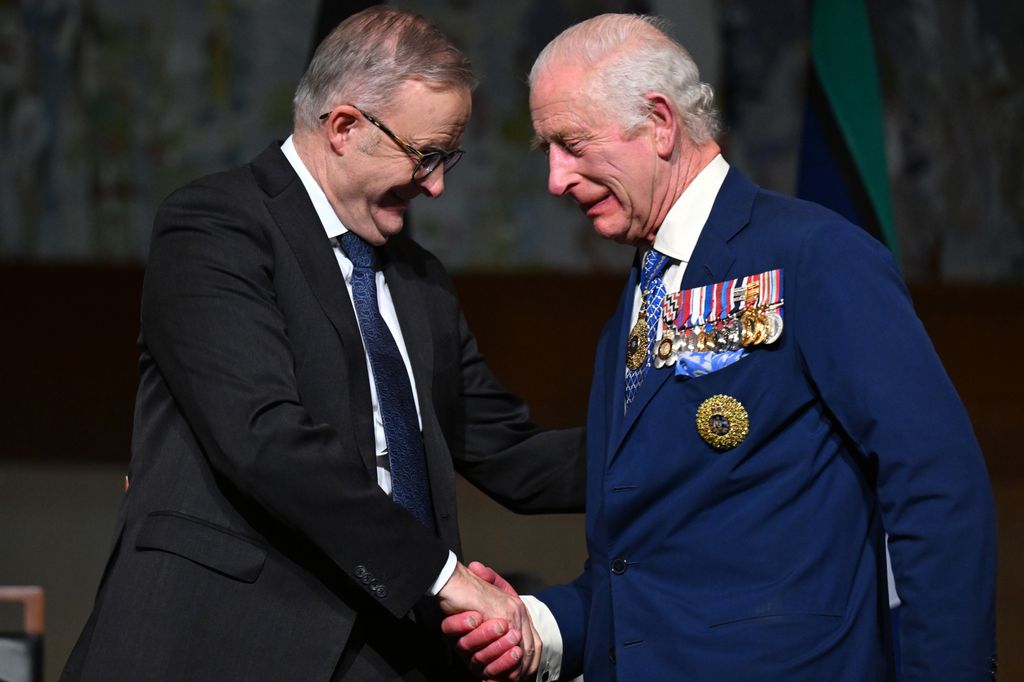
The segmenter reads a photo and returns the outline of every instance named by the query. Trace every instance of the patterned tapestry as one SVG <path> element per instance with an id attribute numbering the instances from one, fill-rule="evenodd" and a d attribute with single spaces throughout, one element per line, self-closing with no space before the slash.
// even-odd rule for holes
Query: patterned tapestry
<path id="1" fill-rule="evenodd" d="M 291 94 L 308 57 L 320 0 L 177 0 L 163 3 L 122 0 L 0 0 L 0 261 L 144 262 L 155 207 L 166 194 L 194 177 L 243 163 L 291 129 Z M 410 229 L 454 270 L 620 270 L 631 256 L 630 250 L 598 240 L 577 208 L 546 193 L 546 159 L 529 149 L 530 127 L 524 78 L 538 50 L 565 25 L 603 11 L 652 11 L 668 14 L 716 89 L 728 126 L 723 142 L 729 160 L 764 186 L 793 194 L 807 69 L 807 0 L 699 0 L 647 2 L 622 0 L 411 0 L 399 4 L 433 18 L 470 56 L 482 78 L 464 145 L 468 152 L 439 199 L 414 203 Z M 885 104 L 886 141 L 895 223 L 904 272 L 911 281 L 1018 281 L 1024 278 L 1024 136 L 1019 132 L 1024 116 L 1022 4 L 984 0 L 870 0 L 870 10 Z"/>

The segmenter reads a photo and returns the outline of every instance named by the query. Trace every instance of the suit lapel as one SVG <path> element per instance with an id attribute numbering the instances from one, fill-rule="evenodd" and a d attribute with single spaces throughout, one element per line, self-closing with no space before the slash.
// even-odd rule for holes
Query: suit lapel
<path id="1" fill-rule="evenodd" d="M 726 278 L 736 257 L 729 242 L 749 221 L 757 187 L 731 167 L 716 198 L 707 222 L 703 228 L 685 272 L 681 286 L 684 290 L 720 281 Z"/>
<path id="2" fill-rule="evenodd" d="M 685 290 L 726 279 L 736 256 L 728 241 L 748 223 L 757 187 L 731 167 L 716 198 L 710 215 L 701 233 L 683 277 L 681 289 Z M 674 372 L 673 368 L 650 369 L 627 412 L 623 416 L 621 408 L 624 397 L 624 370 L 619 361 L 616 365 L 619 370 L 617 400 L 618 423 L 622 426 L 610 430 L 611 439 L 609 464 L 621 447 L 624 439 L 642 412 Z M 624 327 L 618 341 L 619 357 L 625 358 L 625 339 L 628 332 Z M 637 280 L 637 266 L 635 262 L 627 293 L 633 295 Z M 629 321 L 632 298 L 629 306 L 624 309 L 625 325 Z"/>
<path id="3" fill-rule="evenodd" d="M 346 351 L 344 355 L 347 377 L 338 377 L 339 382 L 348 381 L 354 388 L 349 392 L 352 402 L 351 419 L 355 421 L 359 452 L 369 471 L 376 473 L 376 465 L 369 383 L 365 357 L 354 311 L 346 290 L 346 285 L 328 238 L 305 189 L 294 170 L 280 150 L 280 145 L 274 143 L 251 163 L 258 182 L 268 196 L 264 203 L 292 250 L 318 303 L 336 330 Z"/>
<path id="4" fill-rule="evenodd" d="M 604 371 L 608 373 L 604 384 L 610 387 L 606 416 L 608 443 L 607 457 L 609 465 L 617 451 L 627 427 L 623 410 L 625 397 L 625 372 L 626 342 L 629 334 L 632 309 L 639 278 L 640 261 L 638 253 L 634 258 L 629 278 L 620 300 L 611 330 L 616 336 L 608 346 L 612 355 L 605 358 Z"/>

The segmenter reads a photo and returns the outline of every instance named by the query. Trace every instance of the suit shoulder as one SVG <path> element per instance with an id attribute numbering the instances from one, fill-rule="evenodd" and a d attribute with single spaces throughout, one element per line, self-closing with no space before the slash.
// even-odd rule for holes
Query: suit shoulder
<path id="1" fill-rule="evenodd" d="M 834 250 L 852 249 L 857 252 L 888 254 L 888 249 L 867 231 L 836 212 L 819 204 L 772 191 L 759 188 L 753 204 L 750 223 L 755 229 L 769 231 L 773 239 L 780 239 L 797 249 Z"/>
<path id="2" fill-rule="evenodd" d="M 160 204 L 160 209 L 182 203 L 193 203 L 197 201 L 215 201 L 219 199 L 227 203 L 242 205 L 252 203 L 245 200 L 259 191 L 251 166 L 245 165 L 228 170 L 220 171 L 199 177 L 172 191 Z"/>

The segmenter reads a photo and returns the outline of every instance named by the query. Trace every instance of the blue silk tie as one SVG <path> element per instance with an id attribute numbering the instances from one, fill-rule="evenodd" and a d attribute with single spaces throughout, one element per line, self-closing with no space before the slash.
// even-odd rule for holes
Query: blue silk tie
<path id="1" fill-rule="evenodd" d="M 424 526 L 434 529 L 434 522 L 423 441 L 408 373 L 395 340 L 380 313 L 378 304 L 375 269 L 376 260 L 374 248 L 353 232 L 346 232 L 339 237 L 340 244 L 354 267 L 351 283 L 353 300 L 366 353 L 369 357 L 386 439 L 392 479 L 392 498 L 400 505 L 412 513 Z"/>
<path id="2" fill-rule="evenodd" d="M 646 253 L 641 266 L 640 284 L 641 290 L 641 309 L 645 312 L 648 328 L 646 354 L 642 365 L 636 370 L 626 368 L 624 412 L 633 401 L 650 368 L 654 343 L 657 336 L 663 302 L 666 292 L 661 275 L 666 265 L 670 261 L 668 257 L 652 248 Z"/>

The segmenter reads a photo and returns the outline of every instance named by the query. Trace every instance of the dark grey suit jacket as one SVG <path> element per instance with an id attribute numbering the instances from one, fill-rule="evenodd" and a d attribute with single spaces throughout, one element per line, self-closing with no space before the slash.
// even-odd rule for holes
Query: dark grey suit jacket
<path id="1" fill-rule="evenodd" d="M 354 679 L 449 679 L 449 660 L 424 594 L 445 563 L 449 548 L 460 553 L 453 469 L 510 508 L 525 512 L 581 510 L 584 502 L 582 431 L 544 432 L 531 423 L 525 406 L 501 387 L 485 365 L 463 318 L 450 280 L 439 261 L 408 238 L 394 238 L 383 251 L 383 267 L 409 351 L 417 386 L 437 532 L 429 532 L 383 493 L 376 483 L 372 414 L 365 357 L 353 309 L 331 247 L 305 189 L 275 143 L 248 165 L 194 182 L 167 198 L 157 215 L 143 292 L 140 373 L 130 470 L 131 485 L 119 512 L 116 541 L 91 617 L 66 667 L 65 680 L 329 680 L 344 656 Z"/>

